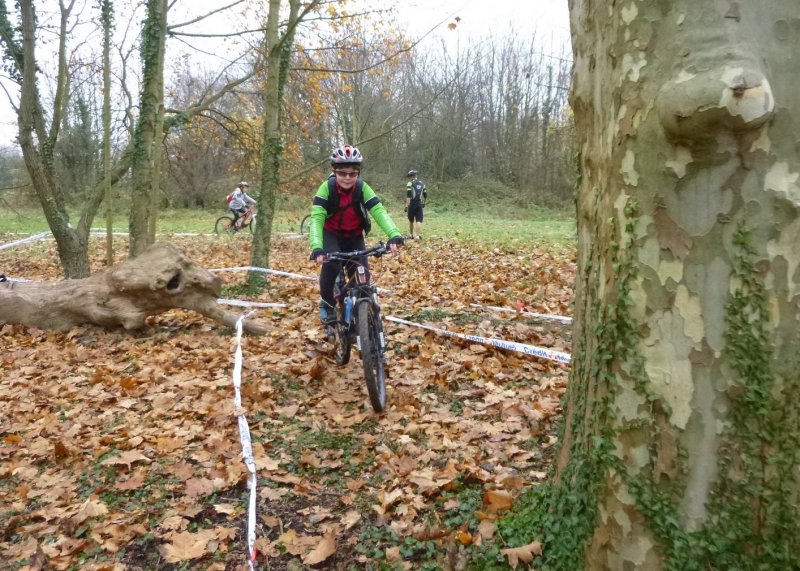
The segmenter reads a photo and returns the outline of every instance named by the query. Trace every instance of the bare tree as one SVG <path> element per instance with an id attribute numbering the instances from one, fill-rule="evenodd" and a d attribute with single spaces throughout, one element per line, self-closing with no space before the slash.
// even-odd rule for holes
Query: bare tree
<path id="1" fill-rule="evenodd" d="M 281 0 L 270 0 L 264 44 L 263 43 L 267 68 L 266 81 L 264 85 L 264 137 L 262 150 L 261 187 L 259 194 L 260 217 L 253 240 L 253 246 L 251 254 L 251 265 L 256 266 L 268 267 L 270 250 L 272 225 L 280 182 L 280 167 L 283 154 L 283 139 L 281 125 L 283 98 L 288 75 L 292 47 L 297 27 L 303 19 L 317 7 L 319 0 L 311 0 L 300 9 L 300 0 L 289 0 L 289 16 L 284 33 L 280 34 L 279 24 Z M 252 273 L 247 276 L 250 281 L 260 280 L 259 274 Z"/>
<path id="2" fill-rule="evenodd" d="M 69 101 L 66 90 L 68 77 L 66 56 L 69 33 L 68 23 L 74 3 L 60 2 L 56 86 L 49 119 L 40 95 L 40 78 L 37 71 L 36 48 L 36 16 L 32 0 L 18 2 L 20 26 L 12 24 L 5 0 L 0 0 L 0 38 L 14 78 L 20 85 L 20 101 L 17 107 L 20 146 L 36 193 L 56 242 L 62 266 L 67 277 L 81 277 L 89 275 L 88 238 L 91 225 L 105 196 L 105 176 L 114 185 L 128 170 L 134 157 L 139 157 L 138 178 L 140 182 L 135 223 L 137 236 L 142 232 L 142 238 L 136 238 L 135 243 L 146 243 L 151 227 L 147 213 L 152 210 L 152 184 L 146 182 L 148 170 L 152 171 L 152 150 L 145 145 L 145 150 L 150 158 L 146 160 L 137 154 L 141 149 L 131 144 L 123 145 L 110 169 L 93 183 L 83 202 L 78 223 L 73 225 L 70 221 L 64 189 L 54 167 L 54 149 L 59 138 L 63 115 Z M 173 110 L 161 121 L 159 107 L 155 104 L 155 119 L 145 114 L 144 121 L 137 123 L 141 141 L 156 140 L 159 132 L 166 133 L 176 124 L 186 121 L 208 109 L 226 93 L 247 80 L 256 72 L 252 68 L 220 83 L 218 91 L 205 93 L 185 109 Z M 122 87 L 132 102 L 127 81 L 123 75 Z M 133 112 L 128 108 L 128 126 L 133 127 Z"/>
<path id="3" fill-rule="evenodd" d="M 164 68 L 167 28 L 168 5 L 166 0 L 147 0 L 147 12 L 142 33 L 141 57 L 143 64 L 143 80 L 139 99 L 140 105 L 139 114 L 132 144 L 131 170 L 132 174 L 132 193 L 129 225 L 130 241 L 130 254 L 134 256 L 140 253 L 154 241 L 149 231 L 156 215 L 154 207 L 156 194 L 159 184 L 156 165 L 157 156 L 160 152 L 161 120 L 163 115 L 164 81 Z"/>
<path id="4" fill-rule="evenodd" d="M 105 175 L 110 172 L 111 162 L 111 89 L 111 34 L 113 27 L 113 6 L 110 0 L 101 0 L 100 6 L 101 18 L 101 23 L 103 31 L 103 110 L 102 114 L 103 134 L 103 183 L 105 199 L 106 217 L 106 264 L 109 266 L 113 265 L 114 254 L 113 247 L 113 207 L 114 203 L 111 191 L 111 184 L 110 177 Z"/>

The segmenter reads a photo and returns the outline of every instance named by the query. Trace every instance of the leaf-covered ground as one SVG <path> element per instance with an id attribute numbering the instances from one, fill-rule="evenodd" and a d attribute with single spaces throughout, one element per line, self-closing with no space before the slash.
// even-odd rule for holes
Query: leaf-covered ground
<path id="1" fill-rule="evenodd" d="M 287 303 L 287 309 L 259 310 L 257 317 L 271 325 L 268 335 L 244 337 L 243 404 L 253 437 L 258 476 L 257 534 L 258 564 L 266 569 L 467 569 L 474 552 L 498 541 L 494 524 L 524 489 L 543 481 L 555 440 L 552 427 L 567 380 L 567 366 L 448 338 L 386 321 L 389 368 L 387 411 L 377 416 L 369 406 L 358 356 L 341 369 L 331 361 L 316 318 L 317 283 L 275 276 L 268 291 L 250 300 Z M 247 470 L 242 462 L 231 380 L 236 336 L 231 330 L 189 312 L 173 311 L 151 319 L 148 327 L 138 333 L 79 326 L 64 334 L 0 323 L 0 561 L 9 569 L 241 569 L 246 561 Z M 519 254 L 463 245 L 456 241 L 412 240 L 403 254 L 372 262 L 374 282 L 394 293 L 380 298 L 385 314 L 462 332 L 517 341 L 570 352 L 569 328 L 560 323 L 480 310 L 470 304 L 515 307 L 541 313 L 569 314 L 574 265 L 573 252 L 527 248 Z M 168 238 L 207 269 L 240 266 L 249 262 L 249 246 L 245 238 L 177 237 Z M 0 251 L 0 273 L 31 279 L 59 279 L 60 272 L 52 240 Z M 273 242 L 272 268 L 308 275 L 319 271 L 307 258 L 306 240 L 280 237 Z M 241 297 L 243 273 L 223 272 L 224 297 Z M 92 246 L 93 270 L 101 271 L 104 245 L 99 239 Z M 525 548 L 504 553 L 510 563 L 525 559 Z"/>

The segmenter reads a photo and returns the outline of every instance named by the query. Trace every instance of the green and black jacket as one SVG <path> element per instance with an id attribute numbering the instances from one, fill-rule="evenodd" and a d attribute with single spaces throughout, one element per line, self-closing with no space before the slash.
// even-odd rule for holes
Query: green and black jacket
<path id="1" fill-rule="evenodd" d="M 359 177 L 353 190 L 353 204 L 362 220 L 362 225 L 368 234 L 370 225 L 367 213 L 374 219 L 389 239 L 402 235 L 401 234 L 373 189 Z M 334 215 L 338 210 L 339 199 L 336 189 L 335 176 L 331 177 L 320 185 L 314 198 L 311 213 L 311 221 L 309 229 L 310 247 L 312 251 L 323 247 L 323 229 L 325 221 Z"/>

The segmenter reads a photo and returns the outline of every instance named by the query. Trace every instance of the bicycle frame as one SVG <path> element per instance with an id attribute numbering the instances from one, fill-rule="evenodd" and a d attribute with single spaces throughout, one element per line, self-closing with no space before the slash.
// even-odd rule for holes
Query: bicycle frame
<path id="1" fill-rule="evenodd" d="M 384 410 L 386 400 L 385 379 L 386 347 L 381 318 L 381 312 L 377 297 L 377 288 L 371 284 L 361 258 L 372 255 L 379 256 L 387 251 L 386 245 L 382 244 L 369 249 L 345 253 L 339 252 L 326 255 L 329 261 L 339 261 L 343 264 L 336 281 L 335 294 L 337 305 L 337 320 L 334 326 L 334 356 L 337 364 L 343 365 L 349 362 L 352 341 L 355 337 L 362 362 L 370 400 L 375 412 Z M 352 267 L 352 277 L 347 275 Z"/>
<path id="2" fill-rule="evenodd" d="M 346 306 L 348 299 L 351 306 L 345 321 L 341 323 L 347 332 L 355 331 L 358 316 L 359 306 L 365 301 L 371 304 L 377 317 L 380 317 L 381 310 L 377 298 L 377 288 L 373 285 L 369 283 L 355 284 L 353 282 L 357 275 L 349 279 L 345 278 L 344 285 L 336 301 Z M 339 277 L 344 278 L 345 268 L 343 267 Z M 381 337 L 381 348 L 383 349 L 385 345 Z M 357 266 L 356 273 L 359 268 L 363 268 L 363 266 Z M 361 349 L 359 342 L 358 348 Z"/>
<path id="3" fill-rule="evenodd" d="M 252 219 L 254 222 L 256 215 L 255 207 L 251 206 L 246 209 L 245 214 L 241 216 L 240 221 L 240 228 L 242 228 L 248 224 Z"/>

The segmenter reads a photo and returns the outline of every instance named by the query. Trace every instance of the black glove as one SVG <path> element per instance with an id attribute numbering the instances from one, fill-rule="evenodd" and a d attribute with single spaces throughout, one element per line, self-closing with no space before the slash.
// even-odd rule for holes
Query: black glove
<path id="1" fill-rule="evenodd" d="M 314 261 L 315 261 L 317 257 L 321 255 L 325 255 L 326 251 L 322 248 L 316 248 L 311 252 L 309 260 Z"/>
<path id="2" fill-rule="evenodd" d="M 398 236 L 391 238 L 387 241 L 390 246 L 391 244 L 395 244 L 398 246 L 404 246 L 404 240 L 402 236 Z"/>
<path id="3" fill-rule="evenodd" d="M 408 206 L 405 206 L 404 208 L 404 212 L 407 213 L 408 211 Z"/>

